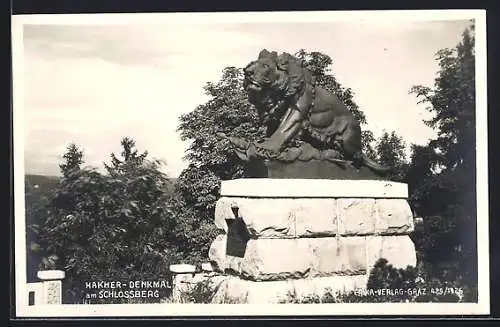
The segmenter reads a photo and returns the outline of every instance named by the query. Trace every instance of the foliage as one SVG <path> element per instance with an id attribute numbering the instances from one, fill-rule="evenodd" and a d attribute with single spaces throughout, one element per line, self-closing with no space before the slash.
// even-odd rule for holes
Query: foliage
<path id="1" fill-rule="evenodd" d="M 27 282 L 37 282 L 36 274 L 38 270 L 38 265 L 43 257 L 43 250 L 40 245 L 40 241 L 38 236 L 41 226 L 43 226 L 48 212 L 47 208 L 53 190 L 58 184 L 58 178 L 52 176 L 30 175 L 26 175 L 25 180 L 25 211 L 27 231 L 26 238 L 27 260 Z"/>
<path id="2" fill-rule="evenodd" d="M 405 151 L 406 148 L 404 140 L 393 131 L 389 133 L 385 131 L 377 141 L 375 146 L 377 157 L 377 161 L 381 164 L 394 168 L 388 178 L 395 181 L 401 182 L 405 182 L 408 166 Z"/>
<path id="3" fill-rule="evenodd" d="M 46 220 L 51 214 L 50 204 L 53 199 L 53 191 L 58 185 L 58 178 L 52 177 L 32 175 L 28 175 L 25 179 L 25 207 L 27 231 L 27 253 L 28 257 L 27 268 L 28 281 L 36 281 L 36 274 L 38 263 L 42 262 L 47 267 L 53 266 L 57 256 L 53 255 L 45 255 L 44 250 L 40 245 L 40 239 L 39 234 L 42 227 L 46 224 Z M 70 179 L 76 172 L 80 170 L 80 165 L 84 163 L 83 158 L 83 152 L 73 143 L 67 146 L 66 152 L 63 156 L 64 162 L 59 166 L 64 177 Z"/>
<path id="4" fill-rule="evenodd" d="M 171 297 L 167 298 L 165 302 L 170 303 L 200 303 L 209 304 L 216 292 L 219 284 L 210 278 L 208 278 L 196 282 L 188 286 L 184 289 L 180 290 L 178 298 Z"/>
<path id="5" fill-rule="evenodd" d="M 222 132 L 256 140 L 264 136 L 265 129 L 255 123 L 258 119 L 255 111 L 251 107 L 242 88 L 242 70 L 232 67 L 224 69 L 222 79 L 217 83 L 206 83 L 205 92 L 211 99 L 206 103 L 197 107 L 194 111 L 181 116 L 178 129 L 183 140 L 192 140 L 191 144 L 187 151 L 186 158 L 191 164 L 181 173 L 176 183 L 176 192 L 178 196 L 176 202 L 177 214 L 180 218 L 181 224 L 177 227 L 180 239 L 184 244 L 184 252 L 186 257 L 193 262 L 198 262 L 206 258 L 211 239 L 216 233 L 213 218 L 215 203 L 219 195 L 220 180 L 241 177 L 245 177 L 245 167 L 233 152 L 227 143 L 215 137 L 216 132 Z"/>
<path id="6" fill-rule="evenodd" d="M 437 138 L 432 140 L 425 146 L 413 146 L 412 160 L 408 173 L 408 181 L 410 189 L 410 200 L 417 214 L 424 217 L 424 230 L 414 237 L 424 260 L 432 265 L 435 275 L 440 276 L 446 274 L 455 279 L 463 278 L 468 285 L 477 285 L 476 209 L 475 196 L 476 192 L 475 159 L 475 72 L 474 25 L 463 33 L 461 42 L 454 49 L 444 49 L 436 53 L 440 68 L 433 87 L 415 86 L 410 90 L 421 102 L 429 104 L 427 108 L 435 116 L 425 123 L 437 130 Z"/>
<path id="7" fill-rule="evenodd" d="M 78 148 L 76 144 L 72 143 L 67 147 L 66 153 L 62 156 L 65 160 L 59 167 L 64 177 L 68 178 L 71 174 L 80 170 L 82 164 L 84 163 L 83 158 L 83 152 Z"/>
<path id="8" fill-rule="evenodd" d="M 200 264 L 207 261 L 209 248 L 211 243 L 219 233 L 214 224 L 213 220 L 199 215 L 199 211 L 186 205 L 184 201 L 178 197 L 171 199 L 172 209 L 175 214 L 176 220 L 176 224 L 171 233 L 176 237 L 172 237 L 172 241 L 176 248 L 184 263 L 196 264 Z"/>
<path id="9" fill-rule="evenodd" d="M 315 294 L 307 296 L 299 297 L 293 292 L 289 293 L 287 298 L 282 301 L 282 303 L 379 303 L 402 302 L 439 302 L 443 303 L 470 302 L 475 302 L 475 299 L 477 290 L 471 289 L 459 283 L 437 278 L 430 277 L 422 266 L 417 268 L 408 266 L 406 269 L 399 269 L 395 268 L 384 259 L 378 259 L 370 273 L 366 289 L 353 290 L 346 292 L 336 292 L 328 289 L 323 295 Z"/>
<path id="10" fill-rule="evenodd" d="M 176 223 L 166 190 L 169 180 L 159 169 L 159 162 L 147 160 L 146 154 L 138 155 L 133 140 L 126 138 L 122 140 L 123 151 L 121 159 L 113 154 L 111 163 L 106 165 L 109 174 L 104 175 L 93 169 L 73 169 L 62 178 L 51 202 L 51 211 L 47 213 L 47 218 L 40 231 L 40 239 L 47 255 L 51 254 L 53 261 L 41 263 L 43 269 L 60 268 L 66 272 L 73 295 L 81 297 L 84 285 L 78 285 L 75 281 L 122 280 L 151 280 L 168 274 L 168 266 L 170 262 L 179 260 L 178 251 L 170 242 Z M 71 153 L 81 153 L 70 148 L 64 157 L 66 162 L 60 166 L 67 167 L 73 160 Z"/>

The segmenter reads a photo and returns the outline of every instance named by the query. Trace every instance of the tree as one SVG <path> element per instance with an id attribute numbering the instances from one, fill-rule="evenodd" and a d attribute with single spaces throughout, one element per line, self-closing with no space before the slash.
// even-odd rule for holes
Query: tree
<path id="1" fill-rule="evenodd" d="M 27 232 L 26 233 L 27 265 L 27 282 L 38 282 L 37 273 L 39 265 L 44 256 L 43 250 L 40 246 L 39 232 L 41 227 L 45 224 L 45 220 L 47 216 L 47 205 L 50 204 L 52 191 L 58 182 L 57 177 L 52 177 L 37 175 L 25 175 L 25 211 Z"/>
<path id="2" fill-rule="evenodd" d="M 167 254 L 173 254 L 173 249 L 169 244 L 170 234 L 175 225 L 175 219 L 170 206 L 170 194 L 168 190 L 170 186 L 170 182 L 166 175 L 159 170 L 161 162 L 156 160 L 147 160 L 147 150 L 140 155 L 135 147 L 135 141 L 129 138 L 123 138 L 121 144 L 123 149 L 120 160 L 115 154 L 111 154 L 111 164 L 104 164 L 110 177 L 108 183 L 109 193 L 102 199 L 105 204 L 109 205 L 109 212 L 115 211 L 115 213 L 120 219 L 119 223 L 113 222 L 114 227 L 118 227 L 117 234 L 122 234 L 120 239 L 123 243 L 117 259 L 122 262 L 130 263 L 122 268 L 130 278 L 137 278 L 154 277 L 166 273 L 165 258 L 169 259 Z M 103 239 L 107 236 L 103 234 Z"/>
<path id="3" fill-rule="evenodd" d="M 475 151 L 471 151 L 475 146 L 475 72 L 474 25 L 473 25 L 463 33 L 461 42 L 453 49 L 442 49 L 437 54 L 437 59 L 440 67 L 439 76 L 436 78 L 434 88 L 419 85 L 412 88 L 411 93 L 416 94 L 421 103 L 430 104 L 426 109 L 436 115 L 425 123 L 430 126 L 437 129 L 438 133 L 437 139 L 433 140 L 433 147 L 440 150 L 443 154 L 441 163 L 450 170 L 459 164 L 463 167 L 473 169 L 475 164 Z"/>
<path id="4" fill-rule="evenodd" d="M 139 155 L 137 150 L 135 141 L 130 138 L 126 137 L 121 140 L 122 150 L 121 154 L 122 160 L 121 160 L 113 153 L 111 153 L 111 163 L 109 164 L 103 163 L 108 173 L 112 176 L 122 175 L 127 173 L 132 172 L 137 168 L 142 166 L 145 162 L 146 158 L 148 154 L 146 151 Z"/>
<path id="5" fill-rule="evenodd" d="M 251 107 L 247 100 L 246 95 L 242 87 L 242 71 L 234 67 L 229 67 L 224 69 L 221 80 L 217 83 L 206 83 L 205 92 L 211 98 L 208 102 L 199 106 L 193 111 L 180 117 L 179 129 L 182 141 L 191 140 L 191 144 L 188 149 L 185 157 L 190 163 L 187 169 L 182 172 L 177 181 L 178 189 L 185 199 L 187 205 L 195 205 L 203 218 L 209 216 L 214 207 L 218 195 L 220 179 L 228 179 L 245 176 L 245 167 L 224 140 L 218 139 L 214 134 L 221 132 L 242 137 L 253 140 L 261 139 L 265 134 L 264 128 L 257 124 L 258 118 L 256 112 Z"/>
<path id="6" fill-rule="evenodd" d="M 377 159 L 379 163 L 386 166 L 393 167 L 393 170 L 388 178 L 395 181 L 404 182 L 406 179 L 407 163 L 405 151 L 405 145 L 404 140 L 393 131 L 389 133 L 385 131 L 376 143 L 376 149 Z"/>
<path id="7" fill-rule="evenodd" d="M 199 216 L 200 212 L 197 208 L 188 206 L 180 195 L 171 199 L 173 211 L 175 213 L 176 221 L 175 227 L 172 233 L 175 237 L 172 237 L 175 246 L 183 263 L 188 263 L 198 265 L 207 261 L 208 252 L 211 243 L 219 233 L 214 225 L 213 220 L 206 217 Z"/>
<path id="8" fill-rule="evenodd" d="M 52 213 L 52 209 L 51 205 L 55 199 L 53 192 L 61 183 L 56 178 L 44 177 L 39 176 L 37 185 L 29 182 L 29 178 L 26 178 L 25 191 L 26 220 L 27 228 L 27 233 L 28 277 L 29 280 L 35 281 L 36 272 L 40 265 L 47 267 L 54 267 L 57 256 L 49 252 L 47 246 L 41 246 L 43 240 L 40 234 Z M 64 179 L 69 182 L 74 180 L 80 170 L 83 163 L 83 152 L 76 144 L 72 143 L 67 146 L 66 151 L 62 156 L 63 161 L 59 166 Z M 52 179 L 56 182 L 49 183 Z M 64 204 L 69 206 L 69 203 Z"/>
<path id="9" fill-rule="evenodd" d="M 94 169 L 86 168 L 78 171 L 69 178 L 63 177 L 55 193 L 46 222 L 42 228 L 41 235 L 43 246 L 53 259 L 44 262 L 44 268 L 60 268 L 65 270 L 71 294 L 81 301 L 84 288 L 83 281 L 114 280 L 152 280 L 169 274 L 168 269 L 169 264 L 178 261 L 180 251 L 176 247 L 174 234 L 176 222 L 171 206 L 168 178 L 159 169 L 159 162 L 147 159 L 146 154 L 139 155 L 133 140 L 126 138 L 122 140 L 122 157 L 111 154 L 111 163 L 105 165 L 109 174 L 102 174 Z"/>
<path id="10" fill-rule="evenodd" d="M 83 157 L 83 151 L 79 149 L 77 145 L 72 142 L 67 148 L 67 149 L 63 156 L 64 162 L 59 165 L 61 171 L 64 177 L 68 178 L 69 176 L 73 174 L 77 171 L 81 169 L 81 164 L 84 164 Z"/>
<path id="11" fill-rule="evenodd" d="M 437 130 L 437 138 L 432 140 L 424 147 L 415 147 L 411 165 L 408 174 L 411 193 L 411 200 L 418 214 L 423 215 L 425 239 L 420 245 L 426 259 L 439 269 L 441 274 L 446 273 L 448 278 L 459 278 L 469 285 L 477 285 L 476 209 L 475 196 L 476 192 L 475 159 L 475 69 L 474 24 L 463 32 L 461 40 L 454 49 L 442 49 L 437 54 L 440 68 L 433 87 L 421 86 L 414 87 L 409 91 L 416 95 L 420 102 L 429 104 L 427 109 L 434 114 L 433 118 L 425 123 Z"/>

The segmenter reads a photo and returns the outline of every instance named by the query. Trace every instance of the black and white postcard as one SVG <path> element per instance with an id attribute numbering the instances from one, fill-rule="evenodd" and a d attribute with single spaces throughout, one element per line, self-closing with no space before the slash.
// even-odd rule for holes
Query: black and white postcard
<path id="1" fill-rule="evenodd" d="M 20 15 L 12 17 L 16 317 L 101 317 L 257 316 L 487 314 L 489 310 L 486 55 L 486 13 L 481 10 L 371 11 Z"/>

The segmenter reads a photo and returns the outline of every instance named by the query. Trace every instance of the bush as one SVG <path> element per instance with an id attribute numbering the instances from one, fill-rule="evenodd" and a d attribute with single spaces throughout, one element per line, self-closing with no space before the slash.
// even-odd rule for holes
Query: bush
<path id="1" fill-rule="evenodd" d="M 60 269 L 66 272 L 65 284 L 69 297 L 65 296 L 70 302 L 83 300 L 87 291 L 84 286 L 86 281 L 107 281 L 156 280 L 169 277 L 168 265 L 181 259 L 179 249 L 174 246 L 176 219 L 170 198 L 170 181 L 159 169 L 159 162 L 146 159 L 146 153 L 139 155 L 134 148 L 134 142 L 126 137 L 122 142 L 124 149 L 121 160 L 112 154 L 112 163 L 106 166 L 109 174 L 102 174 L 93 169 L 82 169 L 77 165 L 70 168 L 64 164 L 63 177 L 53 195 L 46 221 L 40 229 L 40 240 L 45 256 L 40 269 Z M 123 302 L 119 298 L 102 302 Z M 75 162 L 66 156 L 67 162 Z M 152 297 L 149 301 L 159 301 Z"/>
<path id="2" fill-rule="evenodd" d="M 287 298 L 281 303 L 374 303 L 397 302 L 440 302 L 445 303 L 468 302 L 477 302 L 477 289 L 472 289 L 463 285 L 458 281 L 446 281 L 433 277 L 429 277 L 427 273 L 422 268 L 408 267 L 405 269 L 396 269 L 384 259 L 379 259 L 370 273 L 366 290 L 353 290 L 345 293 L 328 290 L 322 295 L 312 295 L 299 298 L 294 292 L 288 294 Z"/>
<path id="3" fill-rule="evenodd" d="M 195 282 L 184 289 L 180 290 L 178 298 L 171 296 L 164 301 L 167 303 L 204 303 L 206 304 L 211 303 L 212 299 L 215 294 L 217 290 L 218 284 L 209 278 Z"/>

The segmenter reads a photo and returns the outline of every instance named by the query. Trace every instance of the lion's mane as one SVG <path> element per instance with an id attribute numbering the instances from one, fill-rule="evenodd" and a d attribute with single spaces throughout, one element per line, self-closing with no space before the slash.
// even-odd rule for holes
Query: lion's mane
<path id="1" fill-rule="evenodd" d="M 294 104 L 300 97 L 303 93 L 307 85 L 313 83 L 313 77 L 310 71 L 306 68 L 302 66 L 298 59 L 287 53 L 284 53 L 276 57 L 275 63 L 275 67 L 278 77 L 259 92 L 250 97 L 250 102 L 262 109 L 269 110 L 279 102 L 285 101 L 288 104 Z M 262 67 L 258 65 L 260 60 L 250 63 L 256 65 L 257 69 Z M 256 82 L 262 82 L 257 80 Z"/>

